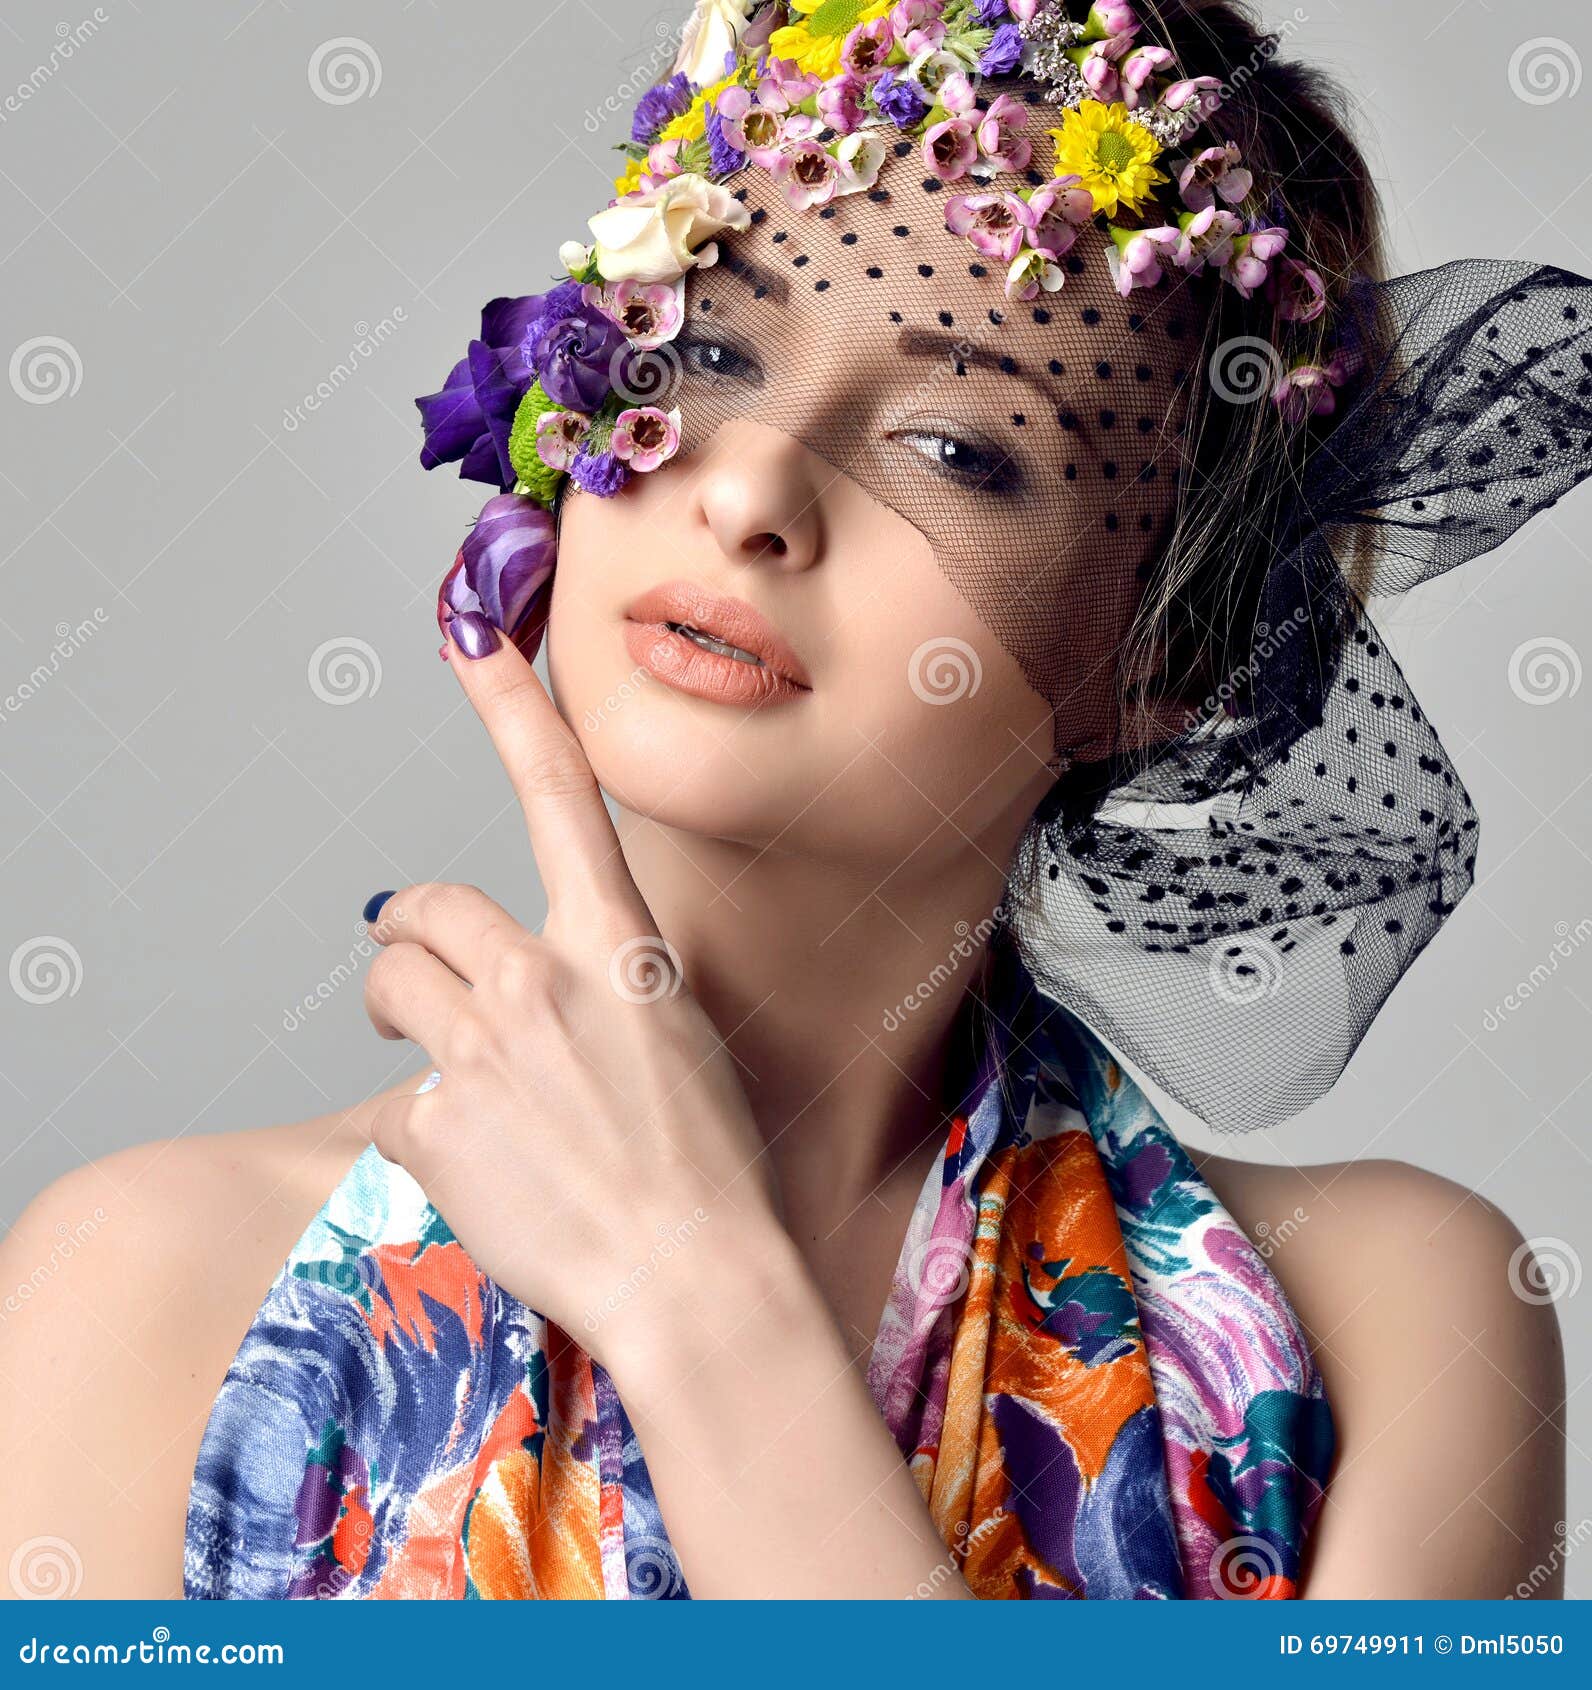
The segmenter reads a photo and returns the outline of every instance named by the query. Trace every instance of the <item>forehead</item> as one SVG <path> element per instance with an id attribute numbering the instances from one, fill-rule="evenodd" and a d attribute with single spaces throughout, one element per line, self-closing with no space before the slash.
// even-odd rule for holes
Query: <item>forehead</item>
<path id="1" fill-rule="evenodd" d="M 1072 398 L 1089 408 L 1116 393 L 1124 411 L 1138 398 L 1165 413 L 1168 395 L 1186 384 L 1202 326 L 1203 308 L 1193 289 L 1168 287 L 1120 298 L 1107 259 L 1108 240 L 1096 223 L 1086 226 L 1062 262 L 1063 287 L 1025 303 L 1005 295 L 1006 263 L 946 229 L 946 204 L 961 193 L 1031 189 L 1046 179 L 1035 172 L 946 185 L 924 172 L 915 143 L 896 142 L 873 190 L 836 199 L 826 206 L 795 209 L 767 172 L 748 168 L 728 183 L 751 213 L 751 228 L 722 240 L 719 265 L 691 273 L 687 300 L 693 315 L 754 327 L 763 344 L 802 344 L 827 363 L 845 363 L 848 347 L 906 380 L 920 380 L 925 361 L 937 359 L 1035 386 L 1060 405 Z"/>

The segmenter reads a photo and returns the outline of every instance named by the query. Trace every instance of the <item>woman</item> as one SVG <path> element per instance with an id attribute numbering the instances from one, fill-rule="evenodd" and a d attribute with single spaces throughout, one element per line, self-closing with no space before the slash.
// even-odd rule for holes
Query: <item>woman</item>
<path id="1" fill-rule="evenodd" d="M 4 1247 L 16 1276 L 91 1198 L 115 1220 L 73 1265 L 77 1321 L 7 1325 L 6 1444 L 25 1448 L 8 1536 L 70 1544 L 90 1595 L 1502 1596 L 1531 1574 L 1562 1511 L 1561 1365 L 1551 1309 L 1516 1298 L 1520 1238 L 1481 1198 L 1396 1163 L 1285 1170 L 1186 1157 L 1085 1022 L 1220 1126 L 1280 1120 L 1331 1084 L 1378 1004 L 1469 883 L 1476 823 L 1444 754 L 1357 607 L 1368 569 L 1395 587 L 1485 549 L 1579 478 L 1582 283 L 1525 268 L 1377 284 L 1377 218 L 1361 161 L 1325 94 L 1226 5 L 701 0 L 674 75 L 640 102 L 630 169 L 551 293 L 492 303 L 467 357 L 422 408 L 428 466 L 451 461 L 497 488 L 442 589 L 445 657 L 504 758 L 550 907 L 535 935 L 475 888 L 427 885 L 372 899 L 371 1020 L 437 1065 L 340 1117 L 117 1155 L 47 1191 Z M 528 663 L 545 629 L 554 705 Z M 1330 523 L 1377 538 L 1328 549 Z"/>

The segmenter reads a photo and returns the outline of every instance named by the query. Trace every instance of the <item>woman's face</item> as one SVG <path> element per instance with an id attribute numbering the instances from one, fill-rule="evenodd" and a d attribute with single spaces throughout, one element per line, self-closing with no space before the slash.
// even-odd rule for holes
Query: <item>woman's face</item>
<path id="1" fill-rule="evenodd" d="M 1185 317 L 1164 304 L 1130 312 L 1112 289 L 1100 238 L 1088 229 L 1073 250 L 1065 287 L 1024 304 L 1004 298 L 1004 265 L 944 229 L 944 205 L 911 157 L 887 166 L 875 191 L 797 212 L 760 172 L 744 178 L 754 228 L 726 244 L 722 263 L 690 277 L 676 393 L 685 420 L 682 456 L 608 500 L 576 494 L 565 505 L 547 646 L 557 695 L 603 785 L 623 807 L 691 831 L 867 867 L 933 863 L 974 843 L 1003 854 L 1054 778 L 1058 746 L 1088 757 L 1108 748 L 1117 713 L 1116 655 L 1169 509 L 1178 345 L 1189 331 Z"/>

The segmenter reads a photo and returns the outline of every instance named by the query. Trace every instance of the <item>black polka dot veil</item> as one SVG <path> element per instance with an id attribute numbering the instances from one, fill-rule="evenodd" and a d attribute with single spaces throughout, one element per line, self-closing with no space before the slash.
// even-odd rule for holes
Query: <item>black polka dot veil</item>
<path id="1" fill-rule="evenodd" d="M 731 181 L 752 214 L 751 229 L 724 242 L 721 263 L 689 277 L 679 392 L 687 453 L 732 418 L 753 417 L 795 437 L 923 533 L 946 575 L 1054 710 L 1057 783 L 1021 847 L 1006 908 L 1011 933 L 1037 983 L 1214 1128 L 1270 1126 L 1303 1108 L 1333 1084 L 1388 994 L 1473 882 L 1479 823 L 1453 764 L 1362 606 L 1358 584 L 1399 592 L 1495 547 L 1592 468 L 1592 284 L 1555 268 L 1473 261 L 1353 290 L 1339 340 L 1354 377 L 1279 526 L 1233 675 L 1197 713 L 1149 745 L 1124 740 L 1120 651 L 1178 510 L 1190 383 L 1207 380 L 1201 284 L 1117 296 L 1100 231 L 1088 227 L 1063 262 L 1065 285 L 1025 303 L 1004 296 L 1005 265 L 945 230 L 944 201 L 953 192 L 1033 185 L 1015 177 L 943 187 L 907 145 L 870 191 L 798 211 L 761 171 Z"/>

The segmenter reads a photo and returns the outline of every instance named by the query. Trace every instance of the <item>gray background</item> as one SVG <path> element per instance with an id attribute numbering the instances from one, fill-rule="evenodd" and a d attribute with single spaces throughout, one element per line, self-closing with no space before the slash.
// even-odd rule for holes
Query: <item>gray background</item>
<path id="1" fill-rule="evenodd" d="M 453 1 L 109 0 L 7 0 L 0 26 L 0 360 L 13 363 L 0 407 L 0 968 L 0 1223 L 70 1164 L 150 1137 L 262 1125 L 347 1104 L 401 1072 L 360 1011 L 361 903 L 371 890 L 439 876 L 482 884 L 529 922 L 542 914 L 527 850 L 493 754 L 439 662 L 429 599 L 484 491 L 419 471 L 413 394 L 437 387 L 492 294 L 532 291 L 605 192 L 632 96 L 665 69 L 686 0 Z M 1592 1289 L 1582 1289 L 1592 1037 L 1590 685 L 1578 685 L 1592 630 L 1583 581 L 1592 495 L 1583 491 L 1505 549 L 1383 614 L 1416 690 L 1443 730 L 1485 818 L 1480 886 L 1390 1004 L 1336 1092 L 1296 1122 L 1239 1153 L 1296 1163 L 1372 1155 L 1408 1159 L 1482 1190 L 1563 1263 L 1571 1393 L 1592 1371 Z M 1262 8 L 1274 24 L 1295 16 L 1292 50 L 1342 74 L 1388 201 L 1396 266 L 1408 270 L 1471 254 L 1524 255 L 1592 273 L 1592 87 L 1578 87 L 1592 32 L 1584 0 L 1304 0 Z M 1570 1533 L 1592 1531 L 1592 1463 L 1575 1449 Z M 373 330 L 380 340 L 317 411 L 303 403 Z M 324 42 L 357 37 L 345 79 Z M 1588 1431 L 1585 1393 L 1571 1401 L 1572 1437 Z M 1570 1580 L 1592 1590 L 1585 1548 Z"/>

